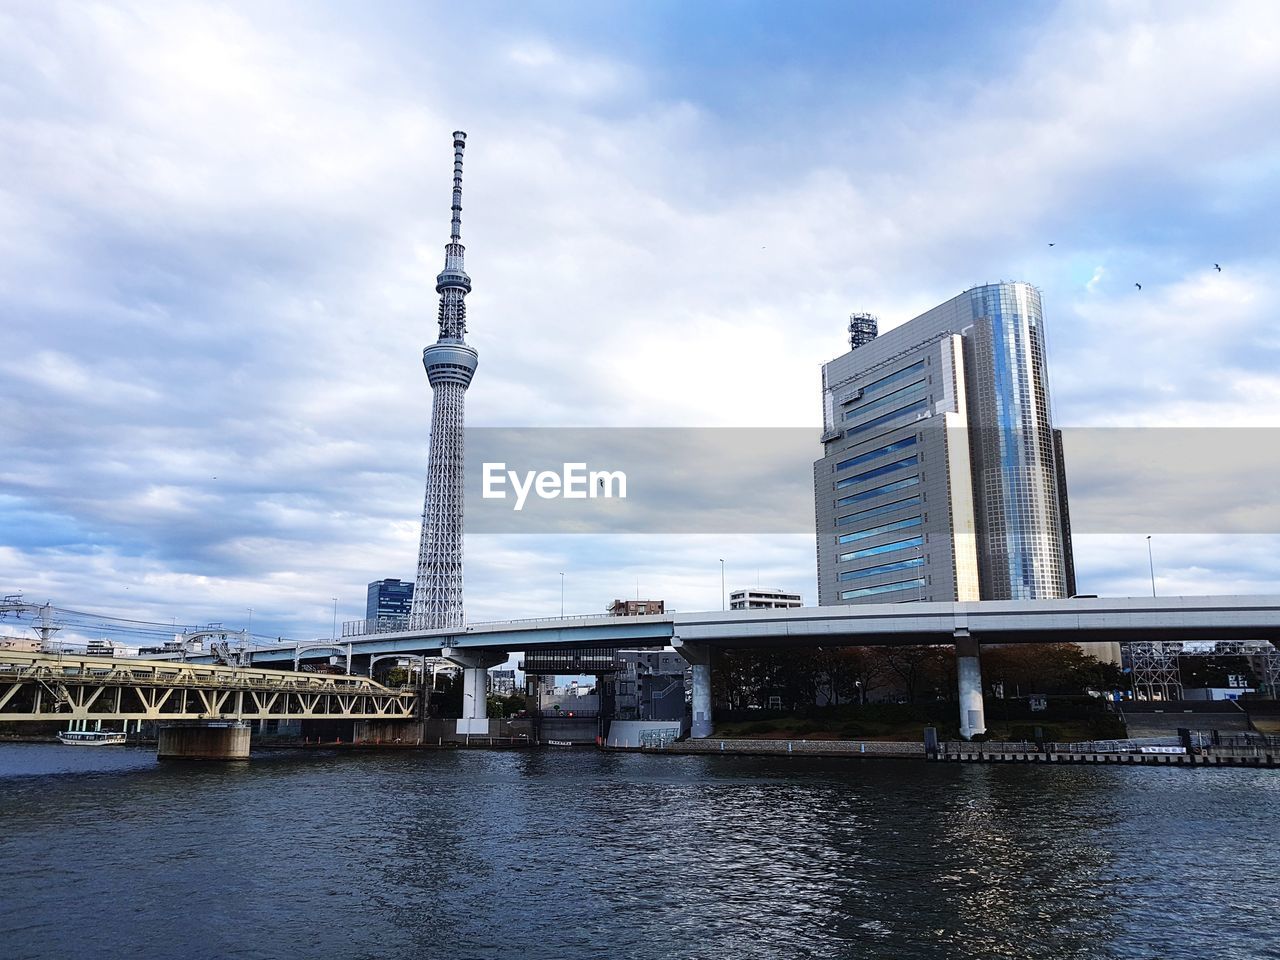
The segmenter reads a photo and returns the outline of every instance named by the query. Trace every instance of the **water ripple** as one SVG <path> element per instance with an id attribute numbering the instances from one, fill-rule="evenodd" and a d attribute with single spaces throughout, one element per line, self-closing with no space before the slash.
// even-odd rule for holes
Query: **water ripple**
<path id="1" fill-rule="evenodd" d="M 6 879 L 0 903 L 0 957 L 15 960 L 84 956 L 348 960 L 413 957 L 630 958 L 1122 958 L 1280 955 L 1280 882 L 1272 865 L 1278 778 L 1270 771 L 948 766 L 888 761 L 846 762 L 810 758 L 662 757 L 584 753 L 472 753 L 318 756 L 281 752 L 238 765 L 159 765 L 144 752 L 0 745 L 0 856 Z"/>

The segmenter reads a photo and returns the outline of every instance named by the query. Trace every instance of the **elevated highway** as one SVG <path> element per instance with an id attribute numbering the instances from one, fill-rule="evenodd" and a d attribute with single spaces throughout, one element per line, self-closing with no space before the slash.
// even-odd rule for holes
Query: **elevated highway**
<path id="1" fill-rule="evenodd" d="M 662 647 L 675 641 L 724 647 L 765 646 L 872 646 L 909 644 L 950 645 L 960 636 L 982 643 L 1100 643 L 1169 640 L 1280 639 L 1280 596 L 1224 596 L 1214 597 L 1127 598 L 852 605 L 787 609 L 674 613 L 629 617 L 595 615 L 471 623 L 460 629 L 425 631 L 397 630 L 373 632 L 364 620 L 347 623 L 340 641 L 317 640 L 257 647 L 249 653 L 253 664 L 291 663 L 299 649 L 364 656 L 394 654 L 440 655 L 444 651 L 525 651 L 539 647 L 606 646 Z"/>
<path id="2" fill-rule="evenodd" d="M 954 645 L 957 649 L 962 728 L 966 736 L 984 731 L 979 650 L 982 644 L 1045 643 L 1067 642 L 1085 644 L 1193 640 L 1280 640 L 1280 595 L 1143 598 L 1082 598 L 1058 600 L 852 605 L 788 609 L 673 613 L 632 617 L 597 615 L 472 623 L 456 630 L 375 630 L 379 626 L 361 621 L 345 624 L 340 644 L 351 662 L 391 654 L 441 655 L 468 667 L 508 654 L 546 648 L 675 647 L 693 664 L 693 735 L 709 735 L 711 728 L 710 675 L 713 650 L 747 647 L 929 645 Z M 319 645 L 333 651 L 334 640 L 255 648 L 250 661 L 264 665 L 294 662 L 301 649 Z"/>

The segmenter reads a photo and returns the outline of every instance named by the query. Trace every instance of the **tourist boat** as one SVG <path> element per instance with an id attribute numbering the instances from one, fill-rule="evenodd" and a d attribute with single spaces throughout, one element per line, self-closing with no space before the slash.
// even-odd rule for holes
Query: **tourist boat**
<path id="1" fill-rule="evenodd" d="M 62 731 L 57 734 L 58 739 L 62 744 L 69 745 L 96 746 L 125 744 L 127 739 L 125 733 L 118 731 Z"/>

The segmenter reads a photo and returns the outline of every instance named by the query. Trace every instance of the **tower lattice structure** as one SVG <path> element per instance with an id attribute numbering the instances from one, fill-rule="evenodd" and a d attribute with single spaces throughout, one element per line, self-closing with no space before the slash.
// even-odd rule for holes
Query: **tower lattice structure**
<path id="1" fill-rule="evenodd" d="M 445 267 L 437 277 L 439 337 L 436 343 L 423 350 L 423 362 L 433 393 L 432 415 L 425 496 L 416 580 L 410 616 L 410 629 L 460 628 L 465 625 L 463 594 L 464 471 L 465 438 L 464 425 L 465 395 L 478 363 L 477 351 L 465 343 L 466 321 L 465 300 L 472 283 L 464 268 L 464 247 L 460 239 L 463 153 L 467 134 L 460 131 L 453 133 L 454 159 L 451 234 L 445 249 Z"/>

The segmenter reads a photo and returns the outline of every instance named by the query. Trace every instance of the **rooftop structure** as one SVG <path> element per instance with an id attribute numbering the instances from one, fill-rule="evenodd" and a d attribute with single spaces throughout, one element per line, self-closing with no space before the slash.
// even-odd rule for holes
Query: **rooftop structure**
<path id="1" fill-rule="evenodd" d="M 870 342 L 878 336 L 878 317 L 869 313 L 856 312 L 850 314 L 848 330 L 851 351 Z"/>
<path id="2" fill-rule="evenodd" d="M 768 588 L 756 587 L 733 590 L 729 596 L 729 606 L 731 610 L 752 609 L 776 609 L 797 608 L 803 606 L 801 595 L 778 588 Z"/>
<path id="3" fill-rule="evenodd" d="M 615 599 L 606 610 L 612 616 L 638 616 L 665 613 L 665 600 L 633 600 Z"/>

